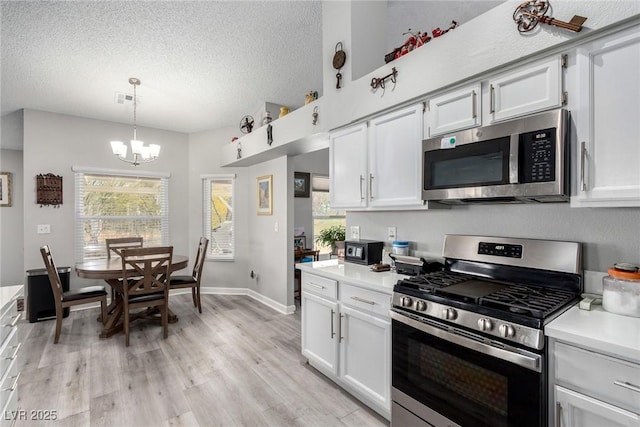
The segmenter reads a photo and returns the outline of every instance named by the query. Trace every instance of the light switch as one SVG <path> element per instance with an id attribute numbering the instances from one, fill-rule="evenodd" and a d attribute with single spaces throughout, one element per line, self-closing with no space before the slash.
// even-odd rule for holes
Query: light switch
<path id="1" fill-rule="evenodd" d="M 359 226 L 350 226 L 350 238 L 353 240 L 359 240 L 360 238 L 360 230 Z"/>
<path id="2" fill-rule="evenodd" d="M 278 227 L 278 222 L 275 222 L 274 225 L 274 232 L 278 232 L 279 226 Z"/>
<path id="3" fill-rule="evenodd" d="M 396 227 L 388 227 L 388 235 L 387 239 L 388 241 L 392 241 L 396 240 L 397 231 Z"/>
<path id="4" fill-rule="evenodd" d="M 49 234 L 50 232 L 50 224 L 38 224 L 37 227 L 37 234 Z"/>

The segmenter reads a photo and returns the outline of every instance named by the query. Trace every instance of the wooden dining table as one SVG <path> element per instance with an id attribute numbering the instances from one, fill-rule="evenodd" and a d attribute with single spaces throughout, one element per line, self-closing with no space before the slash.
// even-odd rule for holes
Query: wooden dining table
<path id="1" fill-rule="evenodd" d="M 79 277 L 89 279 L 101 279 L 106 281 L 108 285 L 115 289 L 115 297 L 110 303 L 108 310 L 108 318 L 101 331 L 100 337 L 103 338 L 109 337 L 123 330 L 123 322 L 121 321 L 124 310 L 124 302 L 122 298 L 123 293 L 122 282 L 122 262 L 120 257 L 111 257 L 113 258 L 96 259 L 77 264 L 75 267 L 76 272 Z M 181 255 L 173 255 L 171 267 L 172 272 L 186 268 L 188 264 L 188 257 Z M 157 309 L 150 309 L 131 316 L 132 320 L 136 318 L 160 318 L 155 316 Z M 174 323 L 178 321 L 177 317 L 169 308 L 169 323 Z M 126 270 L 135 273 L 135 269 L 131 268 Z"/>

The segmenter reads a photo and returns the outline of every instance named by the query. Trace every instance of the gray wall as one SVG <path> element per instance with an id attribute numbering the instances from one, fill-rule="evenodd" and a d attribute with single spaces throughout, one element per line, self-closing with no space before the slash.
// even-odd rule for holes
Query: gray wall
<path id="1" fill-rule="evenodd" d="M 248 265 L 248 229 L 247 224 L 250 210 L 254 208 L 249 195 L 253 190 L 248 179 L 249 174 L 246 168 L 221 168 L 220 163 L 220 154 L 223 146 L 230 143 L 233 136 L 239 133 L 236 127 L 202 132 L 189 135 L 189 181 L 188 185 L 189 203 L 189 235 L 190 257 L 194 258 L 198 241 L 203 232 L 203 224 L 202 175 L 217 174 L 236 174 L 234 209 L 234 216 L 235 226 L 234 231 L 235 257 L 234 261 L 207 261 L 203 269 L 202 286 L 209 287 L 246 288 L 249 282 Z"/>
<path id="2" fill-rule="evenodd" d="M 352 212 L 347 214 L 347 225 L 360 225 L 362 238 L 385 240 L 387 227 L 397 226 L 397 239 L 411 241 L 410 249 L 441 255 L 444 234 L 465 234 L 519 237 L 583 242 L 584 270 L 605 271 L 615 263 L 624 261 L 640 264 L 640 208 L 570 208 L 569 203 L 543 205 L 490 205 L 464 206 L 441 210 L 394 212 Z"/>
<path id="3" fill-rule="evenodd" d="M 0 233 L 1 237 L 0 260 L 0 286 L 8 286 L 23 283 L 24 278 L 23 261 L 23 218 L 24 214 L 23 205 L 23 152 L 19 150 L 8 150 L 2 149 L 0 155 L 0 171 L 12 173 L 12 207 L 0 207 Z"/>
<path id="4" fill-rule="evenodd" d="M 121 162 L 111 152 L 109 141 L 118 140 L 128 141 L 132 135 L 132 125 L 122 124 L 25 109 L 24 114 L 24 233 L 24 270 L 44 267 L 38 247 L 49 243 L 58 266 L 73 266 L 76 260 L 74 252 L 75 226 L 75 195 L 74 174 L 71 169 L 72 165 L 132 171 L 134 166 Z M 188 204 L 187 188 L 188 178 L 188 138 L 187 134 L 142 127 L 138 126 L 138 137 L 146 143 L 158 143 L 162 146 L 159 160 L 137 167 L 141 171 L 170 173 L 169 186 L 169 217 L 170 241 L 176 254 L 189 254 L 188 237 L 188 212 L 185 208 Z M 36 175 L 50 173 L 63 176 L 63 204 L 60 208 L 42 207 L 36 204 L 35 183 Z M 71 274 L 71 288 L 89 285 L 91 281 L 79 278 Z M 37 224 L 51 224 L 51 234 L 36 234 Z"/>

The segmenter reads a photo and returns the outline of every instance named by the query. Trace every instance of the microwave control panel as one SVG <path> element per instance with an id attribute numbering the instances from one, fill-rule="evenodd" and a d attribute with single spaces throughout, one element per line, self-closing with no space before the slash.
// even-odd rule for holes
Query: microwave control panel
<path id="1" fill-rule="evenodd" d="M 556 128 L 551 128 L 542 130 L 520 134 L 519 149 L 519 183 L 531 183 L 555 181 L 556 143 Z"/>

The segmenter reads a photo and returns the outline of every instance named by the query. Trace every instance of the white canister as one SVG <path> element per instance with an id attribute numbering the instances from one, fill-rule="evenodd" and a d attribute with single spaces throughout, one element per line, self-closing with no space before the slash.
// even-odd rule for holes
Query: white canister
<path id="1" fill-rule="evenodd" d="M 397 255 L 401 255 L 408 256 L 409 254 L 409 242 L 407 241 L 393 241 L 392 246 L 392 253 Z"/>
<path id="2" fill-rule="evenodd" d="M 640 272 L 637 266 L 627 264 L 617 264 L 608 270 L 609 275 L 603 278 L 603 307 L 606 311 L 618 314 L 635 317 L 640 317 Z"/>

